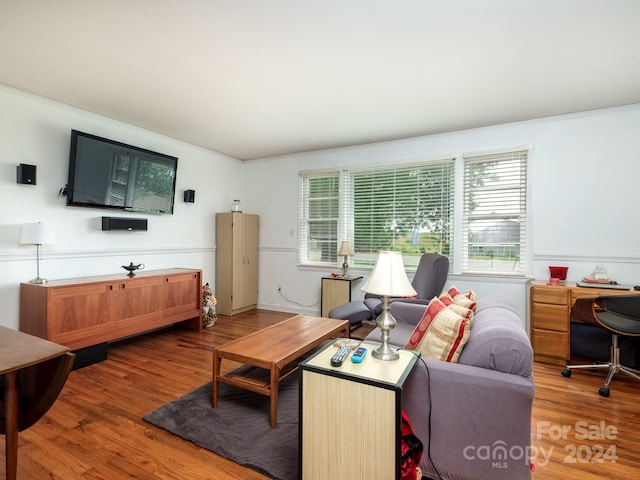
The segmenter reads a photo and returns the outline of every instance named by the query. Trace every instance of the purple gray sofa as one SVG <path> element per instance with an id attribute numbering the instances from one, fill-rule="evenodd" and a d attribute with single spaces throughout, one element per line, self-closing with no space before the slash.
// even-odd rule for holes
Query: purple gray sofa
<path id="1" fill-rule="evenodd" d="M 425 444 L 421 465 L 424 477 L 447 480 L 511 480 L 530 479 L 531 414 L 534 395 L 533 366 L 533 353 L 529 339 L 512 301 L 502 296 L 493 295 L 479 298 L 469 337 L 457 363 L 449 363 L 430 359 L 418 360 L 407 380 L 402 395 L 402 407 L 411 421 L 415 434 Z M 392 313 L 398 324 L 391 332 L 391 344 L 404 346 L 427 306 L 398 302 L 392 304 Z M 366 337 L 368 341 L 380 341 L 380 331 L 376 328 Z"/>

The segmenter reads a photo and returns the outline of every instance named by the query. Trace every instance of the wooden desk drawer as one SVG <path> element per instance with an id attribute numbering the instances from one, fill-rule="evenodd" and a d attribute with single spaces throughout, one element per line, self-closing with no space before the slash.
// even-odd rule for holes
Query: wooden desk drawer
<path id="1" fill-rule="evenodd" d="M 531 298 L 532 302 L 562 305 L 568 305 L 570 297 L 570 291 L 568 288 L 560 286 L 536 286 L 531 288 Z"/>
<path id="2" fill-rule="evenodd" d="M 534 328 L 532 332 L 532 345 L 535 355 L 538 356 L 552 357 L 567 360 L 569 359 L 570 351 L 570 345 L 569 332 L 557 332 L 545 330 L 539 330 Z"/>
<path id="3" fill-rule="evenodd" d="M 571 289 L 571 305 L 575 305 L 577 299 L 583 297 L 605 295 L 622 295 L 639 293 L 633 290 L 623 290 L 605 289 L 591 288 L 577 287 Z"/>
<path id="4" fill-rule="evenodd" d="M 536 329 L 541 329 L 565 332 L 569 332 L 569 317 L 570 307 L 566 305 L 555 305 L 540 303 L 533 303 L 531 306 L 531 317 L 532 327 Z"/>

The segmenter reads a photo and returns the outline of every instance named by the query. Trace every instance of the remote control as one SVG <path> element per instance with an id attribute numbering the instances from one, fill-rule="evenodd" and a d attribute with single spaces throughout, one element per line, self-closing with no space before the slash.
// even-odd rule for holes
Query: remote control
<path id="1" fill-rule="evenodd" d="M 343 345 L 345 346 L 340 347 L 338 350 L 331 359 L 331 365 L 335 367 L 337 367 L 341 366 L 344 360 L 344 359 L 350 351 L 351 350 L 349 346 Z"/>
<path id="2" fill-rule="evenodd" d="M 351 361 L 354 363 L 358 363 L 362 362 L 362 361 L 365 356 L 367 352 L 367 349 L 363 347 L 358 347 L 351 357 Z"/>

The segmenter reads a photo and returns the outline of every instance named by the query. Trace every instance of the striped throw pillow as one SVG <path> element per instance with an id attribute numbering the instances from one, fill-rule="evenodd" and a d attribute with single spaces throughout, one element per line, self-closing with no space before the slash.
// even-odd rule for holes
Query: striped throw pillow
<path id="1" fill-rule="evenodd" d="M 456 362 L 469 336 L 471 321 L 450 309 L 437 297 L 434 297 L 430 302 L 422 318 L 415 328 L 405 347 L 420 352 L 423 357 L 449 362 Z"/>

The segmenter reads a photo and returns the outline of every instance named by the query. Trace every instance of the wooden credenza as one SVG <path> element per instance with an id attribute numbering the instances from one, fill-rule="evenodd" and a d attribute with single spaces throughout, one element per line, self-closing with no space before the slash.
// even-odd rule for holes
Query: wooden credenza
<path id="1" fill-rule="evenodd" d="M 570 327 L 572 310 L 578 298 L 588 296 L 628 294 L 638 293 L 631 288 L 623 290 L 579 287 L 574 283 L 568 283 L 564 285 L 549 285 L 541 281 L 530 282 L 530 336 L 534 354 L 534 360 L 563 365 L 570 359 Z"/>
<path id="2" fill-rule="evenodd" d="M 129 277 L 125 274 L 50 281 L 44 285 L 25 283 L 20 284 L 20 330 L 74 350 L 118 339 L 180 322 L 186 327 L 195 330 L 201 330 L 202 301 L 201 292 L 201 270 L 175 268 L 163 270 L 138 272 L 135 277 Z"/>

